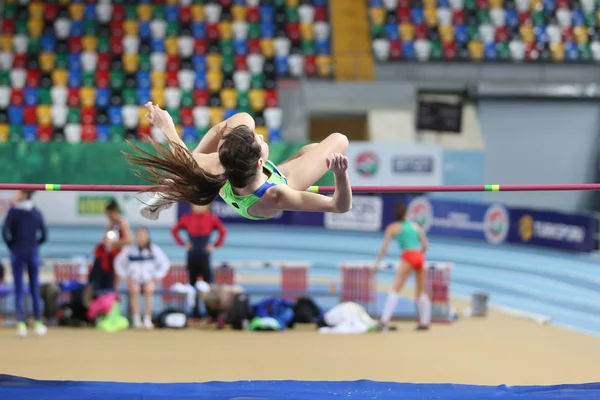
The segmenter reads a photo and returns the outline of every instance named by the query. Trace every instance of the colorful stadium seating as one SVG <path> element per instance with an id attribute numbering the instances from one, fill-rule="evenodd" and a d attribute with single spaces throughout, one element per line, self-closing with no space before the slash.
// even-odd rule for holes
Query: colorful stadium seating
<path id="1" fill-rule="evenodd" d="M 409 60 L 416 61 L 455 61 L 558 62 L 600 62 L 600 0 L 368 0 L 375 59 L 379 61 Z"/>
<path id="2" fill-rule="evenodd" d="M 329 14 L 327 0 L 194 0 L 166 1 L 82 0 L 28 1 L 6 0 L 3 9 L 0 38 L 0 142 L 10 140 L 88 142 L 144 138 L 150 136 L 162 141 L 163 135 L 150 127 L 144 117 L 143 104 L 150 100 L 166 108 L 172 115 L 185 141 L 196 142 L 211 125 L 239 111 L 249 112 L 255 117 L 258 131 L 271 141 L 281 140 L 281 111 L 278 107 L 277 78 L 329 78 L 331 74 Z"/>

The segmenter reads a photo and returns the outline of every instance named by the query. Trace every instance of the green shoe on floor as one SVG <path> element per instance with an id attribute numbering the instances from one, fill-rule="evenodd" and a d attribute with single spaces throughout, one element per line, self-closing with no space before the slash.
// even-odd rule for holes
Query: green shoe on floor
<path id="1" fill-rule="evenodd" d="M 27 337 L 27 324 L 26 326 L 25 322 L 20 322 L 16 324 L 17 330 L 17 336 L 21 338 L 23 338 Z"/>

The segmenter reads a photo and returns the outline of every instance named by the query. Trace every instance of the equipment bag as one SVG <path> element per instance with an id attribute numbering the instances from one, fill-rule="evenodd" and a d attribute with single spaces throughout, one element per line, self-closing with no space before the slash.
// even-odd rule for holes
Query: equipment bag
<path id="1" fill-rule="evenodd" d="M 188 324 L 187 315 L 183 310 L 170 308 L 165 310 L 159 314 L 156 318 L 155 324 L 158 328 L 181 329 L 187 328 Z"/>
<path id="2" fill-rule="evenodd" d="M 240 293 L 235 296 L 232 305 L 227 315 L 226 320 L 227 324 L 231 325 L 232 329 L 236 330 L 240 330 L 244 329 L 244 325 L 249 323 L 249 322 L 253 317 L 252 307 L 250 305 L 248 294 Z"/>

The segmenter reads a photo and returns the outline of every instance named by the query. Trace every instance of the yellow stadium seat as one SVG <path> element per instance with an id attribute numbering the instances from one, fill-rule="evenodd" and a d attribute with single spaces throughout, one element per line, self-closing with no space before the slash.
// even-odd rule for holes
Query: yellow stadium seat
<path id="1" fill-rule="evenodd" d="M 140 20 L 144 21 L 148 21 L 152 19 L 152 5 L 150 4 L 141 4 L 137 6 L 137 13 Z"/>
<path id="2" fill-rule="evenodd" d="M 454 41 L 454 37 L 453 26 L 449 25 L 445 25 L 443 26 L 439 26 L 439 28 L 440 38 L 443 43 L 450 43 Z"/>
<path id="3" fill-rule="evenodd" d="M 2 35 L 4 36 L 0 36 L 0 47 L 3 51 L 7 52 L 11 52 L 13 51 L 12 46 L 12 36 Z"/>
<path id="4" fill-rule="evenodd" d="M 206 58 L 206 62 L 207 70 L 210 71 L 221 71 L 222 69 L 222 56 L 219 54 L 209 54 Z"/>
<path id="5" fill-rule="evenodd" d="M 264 141 L 267 142 L 269 141 L 268 135 L 268 131 L 266 127 L 264 126 L 256 126 L 255 129 L 256 134 L 262 136 Z"/>
<path id="6" fill-rule="evenodd" d="M 435 8 L 426 8 L 424 11 L 424 15 L 426 24 L 430 27 L 434 27 L 438 25 L 437 9 Z"/>
<path id="7" fill-rule="evenodd" d="M 210 124 L 214 126 L 223 121 L 224 111 L 224 109 L 220 107 L 210 107 L 209 112 Z"/>
<path id="8" fill-rule="evenodd" d="M 243 22 L 246 21 L 247 10 L 245 6 L 236 5 L 232 7 L 232 16 L 234 21 L 239 21 Z"/>
<path id="9" fill-rule="evenodd" d="M 286 0 L 286 6 L 289 8 L 294 8 L 298 7 L 299 3 L 299 0 Z"/>
<path id="10" fill-rule="evenodd" d="M 140 106 L 138 109 L 139 121 L 139 125 L 142 126 L 150 126 L 150 123 L 145 116 L 147 114 L 148 110 L 144 106 Z"/>
<path id="11" fill-rule="evenodd" d="M 0 142 L 7 142 L 9 137 L 9 125 L 7 124 L 0 124 Z"/>
<path id="12" fill-rule="evenodd" d="M 43 20 L 39 19 L 30 19 L 27 24 L 28 28 L 29 35 L 33 37 L 39 37 L 42 35 L 44 24 Z"/>
<path id="13" fill-rule="evenodd" d="M 164 107 L 165 103 L 165 98 L 164 89 L 161 87 L 153 87 L 151 91 L 151 101 L 154 103 L 158 104 L 160 107 Z"/>
<path id="14" fill-rule="evenodd" d="M 250 106 L 253 111 L 262 111 L 265 107 L 265 97 L 266 97 L 264 89 L 250 89 L 249 94 Z"/>
<path id="15" fill-rule="evenodd" d="M 219 23 L 219 34 L 221 39 L 229 40 L 233 38 L 233 34 L 232 23 L 230 22 L 224 21 Z"/>
<path id="16" fill-rule="evenodd" d="M 300 25 L 300 29 L 301 37 L 304 40 L 314 40 L 314 25 L 311 23 L 304 23 Z"/>
<path id="17" fill-rule="evenodd" d="M 44 73 L 48 73 L 52 71 L 54 69 L 55 61 L 55 53 L 53 52 L 42 52 L 39 57 L 40 68 Z"/>
<path id="18" fill-rule="evenodd" d="M 384 8 L 374 7 L 369 9 L 369 12 L 371 20 L 373 25 L 383 25 L 385 22 L 386 11 Z"/>
<path id="19" fill-rule="evenodd" d="M 44 17 L 44 4 L 41 2 L 36 2 L 29 4 L 29 18 L 32 19 L 43 19 Z"/>
<path id="20" fill-rule="evenodd" d="M 587 28 L 588 27 L 578 26 L 574 28 L 574 35 L 577 43 L 580 44 L 586 44 L 588 41 L 588 33 Z"/>
<path id="21" fill-rule="evenodd" d="M 543 7 L 542 0 L 529 0 L 530 8 L 531 11 L 542 11 L 543 9 Z"/>
<path id="22" fill-rule="evenodd" d="M 62 5 L 68 6 L 70 4 L 71 0 L 59 0 L 59 3 Z"/>
<path id="23" fill-rule="evenodd" d="M 74 3 L 69 5 L 69 12 L 71 19 L 79 21 L 84 19 L 84 4 L 80 3 Z"/>
<path id="24" fill-rule="evenodd" d="M 166 73 L 161 71 L 152 71 L 151 76 L 151 84 L 153 88 L 165 88 L 166 84 Z"/>
<path id="25" fill-rule="evenodd" d="M 52 71 L 51 76 L 52 76 L 53 86 L 61 87 L 65 87 L 67 86 L 68 74 L 67 70 L 62 69 L 60 70 L 56 70 Z"/>
<path id="26" fill-rule="evenodd" d="M 123 28 L 125 36 L 126 35 L 134 36 L 138 36 L 139 26 L 138 22 L 129 20 L 123 23 Z"/>
<path id="27" fill-rule="evenodd" d="M 260 43 L 261 50 L 263 55 L 268 58 L 274 57 L 274 43 L 273 39 L 262 39 Z"/>
<path id="28" fill-rule="evenodd" d="M 523 42 L 527 44 L 534 43 L 535 40 L 533 31 L 533 27 L 529 25 L 521 25 L 519 29 L 520 35 Z"/>
<path id="29" fill-rule="evenodd" d="M 483 46 L 481 42 L 477 41 L 472 41 L 468 43 L 468 49 L 470 53 L 472 61 L 478 61 L 482 60 L 483 56 Z"/>
<path id="30" fill-rule="evenodd" d="M 136 54 L 124 54 L 122 58 L 123 62 L 123 66 L 126 73 L 131 74 L 137 72 L 139 61 L 139 56 Z"/>
<path id="31" fill-rule="evenodd" d="M 169 37 L 165 39 L 165 50 L 166 54 L 171 55 L 177 55 L 179 50 L 178 47 L 178 38 L 176 37 Z"/>
<path id="32" fill-rule="evenodd" d="M 552 55 L 552 59 L 555 61 L 564 61 L 564 47 L 563 43 L 551 43 L 550 46 L 551 53 Z"/>
<path id="33" fill-rule="evenodd" d="M 80 97 L 82 106 L 87 107 L 93 107 L 95 104 L 95 97 L 96 91 L 94 87 L 84 87 L 80 89 Z"/>
<path id="34" fill-rule="evenodd" d="M 203 22 L 205 18 L 204 15 L 204 7 L 205 6 L 196 4 L 191 7 L 191 10 L 192 20 L 196 22 Z"/>
<path id="35" fill-rule="evenodd" d="M 213 70 L 207 72 L 207 86 L 209 90 L 209 91 L 215 93 L 220 91 L 222 87 L 223 79 L 223 74 L 221 71 Z"/>
<path id="36" fill-rule="evenodd" d="M 599 9 L 596 13 L 596 16 L 598 25 L 600 25 L 600 11 Z"/>
<path id="37" fill-rule="evenodd" d="M 402 41 L 412 41 L 414 38 L 414 26 L 410 23 L 402 23 L 399 30 L 400 36 Z"/>
<path id="38" fill-rule="evenodd" d="M 179 1 L 180 0 L 167 0 L 167 4 L 172 5 L 178 5 Z"/>
<path id="39" fill-rule="evenodd" d="M 331 57 L 327 55 L 320 55 L 316 57 L 316 63 L 318 71 L 319 76 L 323 77 L 327 77 L 331 76 L 332 72 L 332 68 Z"/>
<path id="40" fill-rule="evenodd" d="M 436 8 L 437 4 L 437 1 L 435 0 L 424 0 L 423 5 L 424 9 L 435 8 Z"/>
<path id="41" fill-rule="evenodd" d="M 40 125 L 49 125 L 52 123 L 51 110 L 51 106 L 45 105 L 39 105 L 36 110 L 37 120 Z"/>
<path id="42" fill-rule="evenodd" d="M 503 4 L 503 0 L 489 0 L 490 8 L 494 9 L 495 8 L 504 8 Z"/>
<path id="43" fill-rule="evenodd" d="M 232 109 L 236 108 L 237 102 L 237 91 L 234 89 L 223 89 L 220 94 L 221 102 L 224 108 L 228 109 Z"/>
<path id="44" fill-rule="evenodd" d="M 84 36 L 82 39 L 82 46 L 84 50 L 84 51 L 95 52 L 97 47 L 97 43 L 98 41 L 97 36 Z"/>

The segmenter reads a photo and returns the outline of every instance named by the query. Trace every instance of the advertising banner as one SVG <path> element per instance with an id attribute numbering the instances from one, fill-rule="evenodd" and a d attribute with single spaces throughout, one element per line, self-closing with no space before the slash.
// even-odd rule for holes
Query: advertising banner
<path id="1" fill-rule="evenodd" d="M 212 212 L 221 219 L 224 223 L 263 224 L 292 224 L 292 212 L 282 212 L 270 219 L 266 220 L 251 220 L 242 216 L 234 209 L 228 205 L 219 197 L 212 203 L 211 208 Z M 178 216 L 180 217 L 190 212 L 192 206 L 188 203 L 180 203 L 178 206 Z"/>
<path id="2" fill-rule="evenodd" d="M 352 201 L 352 208 L 349 212 L 341 214 L 331 213 L 325 213 L 324 220 L 324 225 L 326 229 L 365 231 L 380 231 L 382 228 L 383 204 L 383 198 L 378 196 L 366 196 L 354 195 Z"/>
<path id="3" fill-rule="evenodd" d="M 499 244 L 504 242 L 508 236 L 510 221 L 509 212 L 504 206 L 497 204 L 488 205 L 472 203 L 467 203 L 429 199 L 425 197 L 415 197 L 408 203 L 407 212 L 407 219 L 415 222 L 422 226 L 427 233 L 434 235 L 439 235 L 455 237 L 483 239 L 492 244 Z"/>
<path id="4" fill-rule="evenodd" d="M 521 208 L 511 208 L 511 227 L 509 231 L 509 241 L 515 243 L 548 247 L 585 252 L 590 252 L 594 250 L 594 236 L 597 231 L 597 220 L 590 216 L 582 214 L 571 214 L 548 211 L 539 211 Z"/>
<path id="5" fill-rule="evenodd" d="M 439 146 L 414 144 L 408 145 L 387 144 L 364 142 L 351 142 L 346 153 L 350 163 L 349 174 L 350 180 L 354 186 L 373 185 L 441 185 L 443 180 L 443 151 Z"/>
<path id="6" fill-rule="evenodd" d="M 33 199 L 35 205 L 42 213 L 47 225 L 106 226 L 105 206 L 111 199 L 115 199 L 120 206 L 122 215 L 129 222 L 132 227 L 140 226 L 153 227 L 171 227 L 176 221 L 176 206 L 161 212 L 160 218 L 156 221 L 151 221 L 144 218 L 139 214 L 139 208 L 143 205 L 142 201 L 147 201 L 151 195 L 145 194 L 118 193 L 80 192 L 40 192 L 35 193 Z M 14 192 L 0 192 L 0 218 L 3 219 Z"/>

